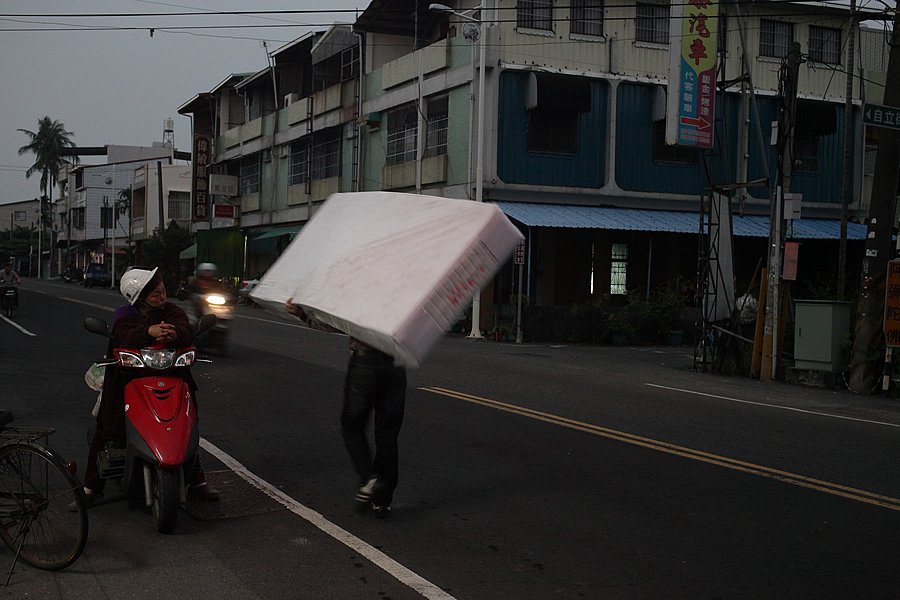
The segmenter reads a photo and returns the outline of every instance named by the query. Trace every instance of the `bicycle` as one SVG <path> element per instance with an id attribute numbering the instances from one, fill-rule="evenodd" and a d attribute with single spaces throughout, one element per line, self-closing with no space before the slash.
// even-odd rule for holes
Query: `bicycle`
<path id="1" fill-rule="evenodd" d="M 14 558 L 6 579 L 7 586 L 19 559 L 38 569 L 54 571 L 62 569 L 74 563 L 84 551 L 88 533 L 87 507 L 82 486 L 68 470 L 65 461 L 46 445 L 48 437 L 56 430 L 45 427 L 9 427 L 14 415 L 9 411 L 0 410 L 0 538 L 14 553 Z"/>

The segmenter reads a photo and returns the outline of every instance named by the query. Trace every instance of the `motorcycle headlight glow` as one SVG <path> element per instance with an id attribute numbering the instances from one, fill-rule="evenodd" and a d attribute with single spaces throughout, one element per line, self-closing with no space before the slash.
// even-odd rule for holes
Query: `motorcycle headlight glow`
<path id="1" fill-rule="evenodd" d="M 176 358 L 175 365 L 176 367 L 191 366 L 195 361 L 196 352 L 192 350 L 183 353 Z"/>
<path id="2" fill-rule="evenodd" d="M 141 357 L 145 366 L 154 369 L 166 369 L 172 367 L 174 363 L 175 355 L 174 351 L 163 349 L 141 349 Z"/>
<path id="3" fill-rule="evenodd" d="M 224 296 L 219 294 L 209 294 L 205 297 L 207 302 L 212 305 L 223 305 L 227 302 Z"/>

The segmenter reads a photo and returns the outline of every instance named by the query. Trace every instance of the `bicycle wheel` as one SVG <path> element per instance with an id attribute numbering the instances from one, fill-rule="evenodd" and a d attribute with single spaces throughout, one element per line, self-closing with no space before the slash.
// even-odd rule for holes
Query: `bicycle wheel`
<path id="1" fill-rule="evenodd" d="M 88 529 L 87 513 L 82 487 L 74 477 L 68 473 L 61 458 L 50 449 L 33 443 L 21 442 L 0 447 L 0 537 L 18 557 L 34 567 L 46 570 L 58 570 L 73 564 L 82 553 L 87 539 Z M 70 510 L 70 503 L 76 510 Z"/>

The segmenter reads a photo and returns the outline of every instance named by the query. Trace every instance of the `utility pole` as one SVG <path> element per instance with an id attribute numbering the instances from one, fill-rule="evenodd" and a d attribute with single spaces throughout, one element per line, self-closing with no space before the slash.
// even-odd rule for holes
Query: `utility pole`
<path id="1" fill-rule="evenodd" d="M 846 257 L 848 208 L 851 201 L 852 191 L 852 185 L 851 150 L 853 141 L 855 140 L 853 122 L 853 95 L 856 21 L 856 0 L 850 0 L 850 20 L 848 29 L 846 86 L 842 162 L 842 192 L 840 232 L 837 295 L 839 300 L 845 299 L 846 291 Z"/>
<path id="2" fill-rule="evenodd" d="M 878 141 L 872 195 L 870 200 L 869 217 L 859 296 L 857 303 L 857 318 L 850 367 L 849 390 L 859 393 L 872 393 L 877 386 L 883 365 L 883 353 L 885 342 L 882 328 L 888 263 L 892 256 L 892 234 L 895 220 L 898 183 L 898 165 L 900 161 L 900 137 L 897 130 L 878 128 Z M 895 15 L 890 45 L 891 49 L 886 77 L 883 105 L 900 108 L 900 51 L 896 51 L 900 43 L 900 10 Z"/>
<path id="3" fill-rule="evenodd" d="M 800 61 L 800 43 L 792 42 L 787 56 L 784 80 L 780 82 L 782 105 L 779 117 L 777 147 L 779 162 L 770 215 L 769 250 L 767 262 L 767 293 L 760 379 L 762 381 L 774 379 L 777 373 L 778 358 L 780 353 L 778 334 L 781 300 L 782 247 L 783 227 L 783 204 L 784 194 L 789 191 L 794 162 L 793 153 L 793 143 L 796 109 L 797 85 Z"/>

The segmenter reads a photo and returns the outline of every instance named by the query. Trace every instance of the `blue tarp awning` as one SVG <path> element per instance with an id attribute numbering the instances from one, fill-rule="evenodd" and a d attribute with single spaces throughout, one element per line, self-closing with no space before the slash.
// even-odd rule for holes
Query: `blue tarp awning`
<path id="1" fill-rule="evenodd" d="M 697 234 L 700 229 L 699 213 L 695 212 L 545 204 L 536 203 L 494 202 L 507 216 L 529 227 L 581 228 L 615 230 Z M 800 219 L 787 222 L 787 237 L 797 239 L 840 239 L 840 221 L 831 219 Z M 733 216 L 733 235 L 737 237 L 758 237 L 767 238 L 769 234 L 769 216 Z M 865 240 L 867 229 L 865 225 L 847 222 L 847 240 Z"/>

